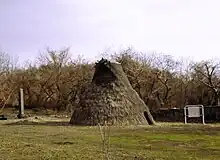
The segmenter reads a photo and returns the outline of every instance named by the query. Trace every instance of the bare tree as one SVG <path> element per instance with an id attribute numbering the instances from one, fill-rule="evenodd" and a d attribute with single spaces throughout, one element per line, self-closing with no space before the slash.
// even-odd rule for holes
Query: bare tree
<path id="1" fill-rule="evenodd" d="M 7 102 L 8 104 L 11 99 L 12 94 L 14 93 L 16 89 L 12 82 L 10 84 L 11 80 L 10 77 L 12 76 L 12 72 L 16 69 L 17 61 L 17 59 L 13 59 L 8 53 L 4 52 L 0 52 L 0 87 L 0 103 L 2 108 L 1 108 L 0 112 L 2 112 Z"/>
<path id="2" fill-rule="evenodd" d="M 202 61 L 204 62 L 197 63 L 193 66 L 198 78 L 199 78 L 200 82 L 201 82 L 206 86 L 211 89 L 211 90 L 214 95 L 214 104 L 216 105 L 220 105 L 220 81 L 218 77 L 220 75 L 219 68 L 219 62 L 216 63 L 212 61 Z"/>

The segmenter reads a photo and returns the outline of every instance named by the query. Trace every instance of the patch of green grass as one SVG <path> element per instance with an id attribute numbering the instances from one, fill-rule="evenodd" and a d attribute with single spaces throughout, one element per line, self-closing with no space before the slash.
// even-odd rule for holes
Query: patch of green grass
<path id="1" fill-rule="evenodd" d="M 203 125 L 189 124 L 185 125 L 181 124 L 163 124 L 155 127 L 150 126 L 122 127 L 111 127 L 110 146 L 110 153 L 111 159 L 121 160 L 122 159 L 135 159 L 135 157 L 140 157 L 144 159 L 171 160 L 177 159 L 178 160 L 220 160 L 220 125 Z M 92 159 L 97 160 L 103 158 L 101 136 L 98 127 L 87 127 L 52 125 L 52 123 L 48 124 L 29 123 L 27 124 L 20 124 L 10 125 L 0 124 L 0 159 L 7 160 L 26 160 L 39 159 L 43 160 L 78 159 Z"/>

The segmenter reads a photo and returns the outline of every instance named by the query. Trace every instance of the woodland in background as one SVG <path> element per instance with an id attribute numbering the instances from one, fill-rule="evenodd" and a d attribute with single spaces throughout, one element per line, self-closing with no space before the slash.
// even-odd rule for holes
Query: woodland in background
<path id="1" fill-rule="evenodd" d="M 120 62 L 133 87 L 144 101 L 148 105 L 152 112 L 156 112 L 159 108 L 181 108 L 188 104 L 220 105 L 219 97 L 220 97 L 220 66 L 219 62 L 210 60 L 197 62 L 182 60 L 175 60 L 172 56 L 161 54 L 144 54 L 130 48 L 120 53 L 102 55 L 110 57 L 110 60 Z M 18 94 L 19 88 L 23 88 L 25 97 L 25 107 L 27 108 L 52 109 L 58 111 L 70 111 L 73 107 L 77 105 L 79 96 L 85 89 L 91 81 L 94 71 L 94 63 L 89 62 L 80 57 L 72 59 L 68 49 L 65 49 L 58 51 L 47 49 L 45 53 L 39 55 L 34 63 L 29 62 L 22 67 L 17 66 L 16 61 L 13 60 L 10 55 L 4 52 L 0 52 L 0 101 L 1 105 L 0 109 L 6 106 L 14 106 L 18 105 Z"/>

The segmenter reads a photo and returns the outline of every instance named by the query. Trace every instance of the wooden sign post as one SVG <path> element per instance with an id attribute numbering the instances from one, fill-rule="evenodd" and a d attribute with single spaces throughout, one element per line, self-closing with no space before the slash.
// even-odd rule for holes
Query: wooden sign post
<path id="1" fill-rule="evenodd" d="M 20 118 L 24 118 L 24 97 L 23 90 L 24 89 L 20 88 L 19 97 L 19 112 L 18 116 L 19 120 Z"/>

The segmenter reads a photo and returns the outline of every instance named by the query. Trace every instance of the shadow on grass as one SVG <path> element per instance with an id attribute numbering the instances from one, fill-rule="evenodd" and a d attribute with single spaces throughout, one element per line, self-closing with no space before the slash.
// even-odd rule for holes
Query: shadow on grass
<path id="1" fill-rule="evenodd" d="M 54 144 L 59 145 L 72 145 L 76 143 L 77 142 L 72 142 L 67 141 L 63 142 L 54 142 Z"/>
<path id="2" fill-rule="evenodd" d="M 74 124 L 70 124 L 70 122 L 68 121 L 43 121 L 35 122 L 37 121 L 22 120 L 24 121 L 10 122 L 4 124 L 2 125 L 12 126 L 21 125 L 40 126 L 76 126 L 74 127 L 78 126 L 81 127 L 79 126 L 84 127 L 88 125 Z"/>
<path id="3" fill-rule="evenodd" d="M 22 125 L 30 125 L 34 126 L 32 125 L 39 126 L 72 126 L 69 122 L 65 121 L 53 121 L 39 122 L 27 121 L 26 120 L 22 121 L 15 122 L 4 124 L 5 125 L 11 126 Z"/>

